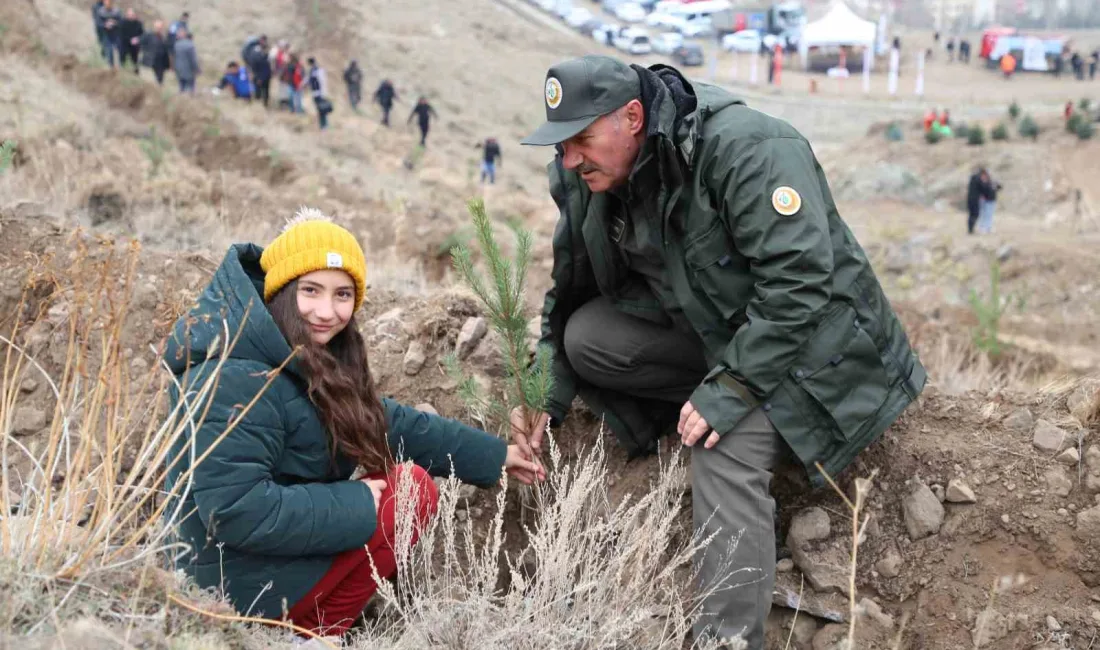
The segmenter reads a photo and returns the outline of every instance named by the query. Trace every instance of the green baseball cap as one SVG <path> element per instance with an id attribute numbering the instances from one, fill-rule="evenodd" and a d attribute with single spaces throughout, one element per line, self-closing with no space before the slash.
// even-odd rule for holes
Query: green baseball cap
<path id="1" fill-rule="evenodd" d="M 520 144 L 545 146 L 558 144 L 581 132 L 600 117 L 609 113 L 640 97 L 640 81 L 636 71 L 623 62 L 611 57 L 600 55 L 587 55 L 557 64 L 548 70 L 544 85 L 544 95 L 547 121 Z"/>

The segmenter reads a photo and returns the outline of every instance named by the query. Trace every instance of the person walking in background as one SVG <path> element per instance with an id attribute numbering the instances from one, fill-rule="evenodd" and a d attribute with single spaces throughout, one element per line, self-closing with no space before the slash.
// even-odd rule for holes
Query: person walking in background
<path id="1" fill-rule="evenodd" d="M 162 85 L 165 72 L 171 67 L 171 58 L 164 21 L 155 20 L 152 31 L 145 33 L 142 38 L 141 51 L 141 64 L 152 69 L 158 85 Z"/>
<path id="2" fill-rule="evenodd" d="M 144 27 L 142 21 L 138 19 L 136 12 L 133 8 L 127 8 L 125 15 L 120 24 L 120 67 L 124 68 L 128 60 L 132 61 L 134 73 L 139 75 L 139 56 L 141 48 L 141 40 L 144 33 Z"/>
<path id="3" fill-rule="evenodd" d="M 307 60 L 309 65 L 308 83 L 318 116 L 320 130 L 326 130 L 328 125 L 328 115 L 332 112 L 333 108 L 331 101 L 329 100 L 328 87 L 325 71 L 320 67 L 315 58 L 311 57 Z"/>
<path id="4" fill-rule="evenodd" d="M 254 89 L 253 96 L 266 107 L 269 105 L 270 85 L 272 74 L 272 69 L 269 57 L 269 47 L 266 35 L 262 35 L 256 39 L 251 39 L 247 42 L 242 50 L 242 57 L 251 74 Z"/>
<path id="5" fill-rule="evenodd" d="M 104 0 L 97 0 L 92 6 L 91 15 L 96 36 L 96 41 L 100 49 L 101 54 L 102 56 L 106 33 L 100 21 L 100 11 L 104 4 Z"/>
<path id="6" fill-rule="evenodd" d="M 343 78 L 347 87 L 349 102 L 354 112 L 359 112 L 358 106 L 361 101 L 362 93 L 361 89 L 363 76 L 362 72 L 358 65 L 357 60 L 352 59 L 343 74 Z"/>
<path id="7" fill-rule="evenodd" d="M 171 52 L 172 51 L 179 34 L 180 30 L 185 30 L 189 35 L 191 32 L 189 25 L 189 12 L 183 12 L 179 18 L 171 23 L 170 24 L 168 30 L 168 39 Z"/>
<path id="8" fill-rule="evenodd" d="M 287 89 L 287 101 L 290 111 L 294 113 L 304 113 L 304 109 L 302 101 L 302 88 L 305 77 L 305 73 L 296 53 L 291 52 L 282 73 L 281 79 Z"/>
<path id="9" fill-rule="evenodd" d="M 454 420 L 419 411 L 381 395 L 370 369 L 369 351 L 356 323 L 368 284 L 365 255 L 352 234 L 316 210 L 303 209 L 266 248 L 250 243 L 233 245 L 193 307 L 177 321 L 162 358 L 179 383 L 167 395 L 174 411 L 189 394 L 219 377 L 206 408 L 172 447 L 164 462 L 170 512 L 182 513 L 176 533 L 183 546 L 175 565 L 204 589 L 220 588 L 236 611 L 270 619 L 285 619 L 315 634 L 341 637 L 355 622 L 379 586 L 375 578 L 392 578 L 405 547 L 399 545 L 402 512 L 408 513 L 409 535 L 401 544 L 414 544 L 437 510 L 438 492 L 432 476 L 450 476 L 481 488 L 499 485 L 505 471 L 511 479 L 529 485 L 546 480 L 544 468 L 525 456 L 519 446 Z M 229 356 L 221 348 L 223 321 L 241 338 Z"/>
<path id="10" fill-rule="evenodd" d="M 102 30 L 103 37 L 100 44 L 102 57 L 112 69 L 115 65 L 115 58 L 119 51 L 119 36 L 122 17 L 118 9 L 114 7 L 113 0 L 104 0 L 96 9 L 96 24 L 97 30 Z"/>
<path id="11" fill-rule="evenodd" d="M 1097 68 L 1100 63 L 1100 49 L 1096 49 L 1090 54 L 1089 65 L 1089 79 L 1091 80 L 1095 79 Z"/>
<path id="12" fill-rule="evenodd" d="M 225 73 L 217 87 L 219 90 L 229 86 L 233 88 L 235 98 L 251 101 L 254 89 L 247 68 L 239 65 L 236 61 L 231 61 L 227 66 Z"/>
<path id="13" fill-rule="evenodd" d="M 1010 53 L 1005 53 L 1000 60 L 1000 68 L 1006 80 L 1011 79 L 1015 71 L 1017 62 L 1016 57 Z"/>
<path id="14" fill-rule="evenodd" d="M 968 234 L 973 234 L 981 213 L 981 199 L 985 190 L 984 185 L 986 176 L 986 172 L 984 168 L 978 168 L 969 178 L 966 203 L 968 212 L 967 229 Z"/>
<path id="15" fill-rule="evenodd" d="M 490 184 L 495 184 L 495 173 L 498 165 L 502 160 L 502 153 L 501 148 L 496 138 L 491 137 L 486 139 L 483 149 L 483 158 L 481 166 L 481 183 L 485 184 L 486 178 Z"/>
<path id="16" fill-rule="evenodd" d="M 390 125 L 389 120 L 389 116 L 394 102 L 397 98 L 397 94 L 395 88 L 389 79 L 383 79 L 376 91 L 374 95 L 374 101 L 379 104 L 382 110 L 382 124 L 388 127 Z"/>
<path id="17" fill-rule="evenodd" d="M 196 49 L 186 28 L 180 27 L 176 33 L 173 51 L 173 58 L 174 70 L 178 80 L 180 92 L 194 95 L 196 80 L 201 71 Z"/>
<path id="18" fill-rule="evenodd" d="M 420 146 L 426 146 L 426 138 L 429 131 L 431 117 L 438 117 L 434 110 L 424 96 L 420 96 L 409 117 L 406 124 L 410 124 L 414 116 L 418 118 L 418 126 L 421 134 L 420 141 Z"/>
<path id="19" fill-rule="evenodd" d="M 979 217 L 977 225 L 977 230 L 979 234 L 990 234 L 993 229 L 993 221 L 997 200 L 998 194 L 1002 187 L 1000 183 L 994 181 L 987 170 L 983 170 L 982 187 L 982 191 L 980 197 Z"/>

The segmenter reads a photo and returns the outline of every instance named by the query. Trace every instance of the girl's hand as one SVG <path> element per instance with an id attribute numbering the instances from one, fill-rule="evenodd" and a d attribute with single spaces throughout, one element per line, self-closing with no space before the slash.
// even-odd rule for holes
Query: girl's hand
<path id="1" fill-rule="evenodd" d="M 545 469 L 537 462 L 528 458 L 519 445 L 508 445 L 505 462 L 505 470 L 512 476 L 526 485 L 530 485 L 536 482 L 545 480 L 546 476 Z"/>
<path id="2" fill-rule="evenodd" d="M 387 487 L 387 484 L 385 480 L 375 479 L 362 479 L 362 482 L 366 483 L 373 495 L 376 514 L 380 509 L 380 501 L 382 493 Z"/>

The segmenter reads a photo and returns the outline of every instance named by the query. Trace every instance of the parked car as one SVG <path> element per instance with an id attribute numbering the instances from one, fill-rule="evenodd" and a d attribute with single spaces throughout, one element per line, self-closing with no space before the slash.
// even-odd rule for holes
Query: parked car
<path id="1" fill-rule="evenodd" d="M 724 36 L 721 41 L 721 48 L 728 51 L 747 53 L 756 52 L 760 51 L 763 45 L 763 40 L 759 31 L 751 29 L 746 29 Z"/>
<path id="2" fill-rule="evenodd" d="M 593 14 L 588 8 L 578 7 L 572 9 L 564 19 L 565 23 L 574 28 L 579 28 L 594 18 Z"/>
<path id="3" fill-rule="evenodd" d="M 662 12 L 652 12 L 646 16 L 645 21 L 646 25 L 650 27 L 661 28 L 669 28 L 678 30 L 679 27 L 683 25 L 685 21 L 681 18 Z"/>
<path id="4" fill-rule="evenodd" d="M 656 35 L 651 41 L 652 51 L 662 54 L 670 55 L 678 48 L 684 44 L 684 39 L 683 35 L 676 32 L 664 32 Z"/>
<path id="5" fill-rule="evenodd" d="M 686 38 L 700 38 L 712 36 L 714 33 L 714 27 L 709 17 L 699 17 L 684 21 L 678 29 Z"/>
<path id="6" fill-rule="evenodd" d="M 643 31 L 635 29 L 625 29 L 614 40 L 615 47 L 633 55 L 642 55 L 652 53 L 652 47 L 647 33 Z"/>
<path id="7" fill-rule="evenodd" d="M 616 6 L 613 13 L 620 20 L 630 23 L 634 23 L 644 21 L 647 15 L 644 9 L 636 3 L 632 2 L 625 2 Z"/>
<path id="8" fill-rule="evenodd" d="M 679 47 L 672 53 L 672 57 L 675 63 L 681 66 L 689 67 L 694 66 L 702 66 L 704 63 L 704 52 L 700 45 L 693 43 L 685 43 Z"/>
<path id="9" fill-rule="evenodd" d="M 587 21 L 582 25 L 578 26 L 577 29 L 580 33 L 590 37 L 596 30 L 601 28 L 604 24 L 598 19 L 594 17 Z"/>

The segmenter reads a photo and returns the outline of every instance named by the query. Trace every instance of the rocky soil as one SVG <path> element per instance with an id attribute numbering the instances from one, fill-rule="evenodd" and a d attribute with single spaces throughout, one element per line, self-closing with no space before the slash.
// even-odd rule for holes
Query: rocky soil
<path id="1" fill-rule="evenodd" d="M 861 456 L 837 483 L 851 496 L 858 480 L 869 479 L 860 522 L 866 521 L 855 576 L 860 648 L 906 648 L 1084 648 L 1100 630 L 1100 413 L 1100 382 L 1084 381 L 1044 393 L 1026 394 L 994 391 L 953 396 L 930 388 L 884 437 Z M 494 341 L 476 301 L 459 290 L 437 290 L 414 296 L 379 290 L 370 294 L 360 325 L 371 349 L 373 368 L 385 393 L 444 416 L 471 419 L 441 364 L 442 355 L 457 349 L 465 367 L 489 388 L 501 380 Z M 778 473 L 774 488 L 781 510 L 781 537 L 791 557 L 779 561 L 769 646 L 820 649 L 836 647 L 849 619 L 851 517 L 842 500 L 828 488 L 809 492 L 800 471 L 787 467 Z M 45 317 L 19 338 L 49 371 L 58 371 L 68 334 L 65 265 L 73 241 L 66 230 L 40 220 L 5 218 L 0 225 L 0 275 L 19 278 L 30 259 L 40 260 L 35 288 L 22 313 L 14 311 L 21 295 L 18 283 L 6 283 L 0 301 L 3 332 L 41 312 Z M 153 353 L 178 310 L 188 304 L 213 270 L 209 260 L 185 256 L 141 254 L 137 266 L 129 354 L 135 377 L 157 363 Z M 15 412 L 14 435 L 31 444 L 48 427 L 53 408 L 49 391 L 33 372 L 20 379 L 19 409 Z M 607 432 L 615 496 L 645 488 L 655 471 L 655 459 L 627 462 Z M 602 434 L 594 416 L 579 405 L 558 435 L 567 459 Z M 470 506 L 459 517 L 489 518 L 493 491 L 470 492 Z M 683 527 L 690 526 L 690 512 L 684 507 Z"/>

